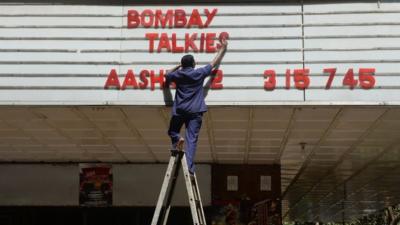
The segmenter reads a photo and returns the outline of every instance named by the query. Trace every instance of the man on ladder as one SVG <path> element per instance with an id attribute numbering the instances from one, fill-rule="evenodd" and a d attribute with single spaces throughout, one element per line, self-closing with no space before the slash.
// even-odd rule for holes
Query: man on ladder
<path id="1" fill-rule="evenodd" d="M 207 65 L 198 69 L 194 69 L 196 64 L 193 55 L 186 55 L 182 57 L 181 64 L 170 70 L 167 70 L 165 87 L 169 87 L 170 82 L 176 83 L 176 92 L 172 110 L 172 115 L 168 132 L 171 139 L 173 149 L 183 150 L 185 139 L 180 136 L 180 129 L 185 123 L 186 131 L 185 135 L 186 141 L 185 154 L 191 174 L 194 174 L 195 167 L 194 164 L 194 158 L 196 150 L 198 138 L 202 122 L 202 114 L 207 111 L 207 107 L 205 103 L 203 89 L 203 85 L 205 78 L 211 74 L 212 69 L 218 67 L 223 58 L 227 48 L 227 40 L 221 39 L 221 47 L 218 52 L 213 61 Z"/>
<path id="2" fill-rule="evenodd" d="M 164 179 L 151 225 L 166 225 L 171 206 L 171 202 L 177 178 L 179 174 L 180 167 L 182 166 L 192 216 L 194 225 L 206 225 L 206 223 L 200 195 L 195 174 L 194 159 L 199 134 L 202 122 L 202 114 L 208 110 L 204 100 L 203 85 L 205 78 L 211 74 L 213 68 L 218 67 L 227 49 L 227 41 L 221 38 L 221 46 L 217 54 L 212 62 L 201 68 L 195 69 L 195 61 L 192 55 L 186 55 L 182 57 L 181 64 L 167 71 L 165 86 L 167 89 L 172 81 L 176 84 L 176 90 L 175 99 L 173 104 L 172 115 L 168 132 L 171 139 L 172 145 L 171 156 Z M 185 136 L 186 140 L 185 152 L 183 150 L 185 139 L 180 136 L 180 129 L 185 123 L 186 131 Z"/>

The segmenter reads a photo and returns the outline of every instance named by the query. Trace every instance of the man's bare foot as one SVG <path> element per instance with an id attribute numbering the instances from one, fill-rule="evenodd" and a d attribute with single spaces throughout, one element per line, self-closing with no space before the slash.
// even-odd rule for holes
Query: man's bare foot
<path id="1" fill-rule="evenodd" d="M 181 151 L 183 150 L 184 142 L 184 138 L 181 137 L 178 142 L 177 145 L 176 144 L 178 150 Z"/>

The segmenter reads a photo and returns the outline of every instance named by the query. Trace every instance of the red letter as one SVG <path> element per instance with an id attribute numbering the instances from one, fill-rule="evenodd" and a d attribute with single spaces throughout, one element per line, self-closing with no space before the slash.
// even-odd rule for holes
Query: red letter
<path id="1" fill-rule="evenodd" d="M 215 76 L 212 81 L 211 88 L 212 89 L 222 89 L 223 87 L 222 81 L 223 79 L 223 74 L 222 70 L 213 70 L 211 74 L 213 75 L 211 76 Z"/>
<path id="2" fill-rule="evenodd" d="M 264 89 L 267 90 L 271 91 L 275 89 L 276 85 L 276 74 L 274 70 L 265 70 L 264 73 L 264 79 L 265 77 L 264 85 Z"/>
<path id="3" fill-rule="evenodd" d="M 375 84 L 375 80 L 374 76 L 375 72 L 375 68 L 360 68 L 359 71 L 359 76 L 360 86 L 364 89 L 369 89 L 373 88 Z"/>
<path id="4" fill-rule="evenodd" d="M 208 9 L 205 9 L 204 12 L 207 17 L 207 19 L 204 25 L 205 28 L 207 28 L 212 21 L 217 12 L 217 8 L 214 8 L 211 13 L 210 13 Z"/>
<path id="5" fill-rule="evenodd" d="M 109 74 L 105 84 L 104 89 L 107 89 L 111 87 L 116 87 L 119 91 L 120 87 L 120 84 L 118 76 L 115 69 L 112 69 Z"/>
<path id="6" fill-rule="evenodd" d="M 175 53 L 180 53 L 184 52 L 184 47 L 180 46 L 177 46 L 177 42 L 176 33 L 173 33 L 172 36 L 172 52 Z"/>
<path id="7" fill-rule="evenodd" d="M 151 54 L 154 50 L 154 40 L 157 39 L 158 39 L 158 33 L 146 33 L 145 37 L 148 39 L 149 39 L 149 51 Z"/>
<path id="8" fill-rule="evenodd" d="M 326 85 L 325 89 L 330 89 L 331 87 L 332 82 L 336 73 L 336 68 L 326 68 L 322 71 L 325 73 L 329 73 L 329 77 L 327 82 Z"/>
<path id="9" fill-rule="evenodd" d="M 125 77 L 123 84 L 121 88 L 121 90 L 125 90 L 127 86 L 128 87 L 131 86 L 132 88 L 137 89 L 138 87 L 138 85 L 135 78 L 133 71 L 130 69 L 129 69 Z"/>
<path id="10" fill-rule="evenodd" d="M 176 9 L 175 11 L 174 24 L 175 28 L 181 28 L 185 26 L 187 21 L 186 16 L 186 14 L 184 10 L 180 9 Z"/>
<path id="11" fill-rule="evenodd" d="M 172 28 L 172 24 L 173 20 L 172 21 L 173 15 L 173 10 L 167 10 L 165 17 L 164 18 L 161 10 L 156 10 L 155 17 L 155 28 L 158 28 L 160 23 L 162 28 L 165 28 L 168 21 L 168 24 L 169 28 Z"/>
<path id="12" fill-rule="evenodd" d="M 203 26 L 201 17 L 197 9 L 193 9 L 192 13 L 188 22 L 187 28 L 191 28 L 191 26 L 196 26 L 197 24 L 198 28 L 202 28 Z"/>
<path id="13" fill-rule="evenodd" d="M 185 52 L 188 52 L 189 51 L 189 47 L 191 47 L 192 48 L 194 52 L 198 52 L 198 49 L 194 42 L 197 38 L 197 33 L 193 33 L 189 38 L 189 34 L 187 32 L 185 35 Z"/>
<path id="14" fill-rule="evenodd" d="M 354 80 L 354 73 L 352 68 L 348 70 L 344 77 L 342 84 L 345 85 L 347 85 L 351 88 L 349 89 L 354 89 L 354 87 L 358 84 L 358 80 Z"/>
<path id="15" fill-rule="evenodd" d="M 148 80 L 147 78 L 149 75 L 149 71 L 147 70 L 142 70 L 140 73 L 140 80 L 143 81 L 139 83 L 139 85 L 140 89 L 144 89 L 146 88 L 148 84 Z"/>
<path id="16" fill-rule="evenodd" d="M 207 33 L 206 36 L 206 52 L 209 53 L 215 53 L 216 51 L 216 46 L 215 48 L 214 43 L 216 36 L 216 34 L 214 33 Z"/>
<path id="17" fill-rule="evenodd" d="M 308 78 L 309 73 L 309 69 L 295 69 L 294 71 L 294 75 L 295 87 L 298 89 L 303 90 L 309 87 L 310 81 L 309 76 Z"/>
<path id="18" fill-rule="evenodd" d="M 203 33 L 201 33 L 200 42 L 200 52 L 204 52 L 205 37 L 205 34 Z"/>
<path id="19" fill-rule="evenodd" d="M 164 85 L 164 71 L 162 70 L 160 70 L 160 74 L 157 78 L 155 75 L 153 70 L 152 70 L 150 75 L 151 85 L 151 90 L 153 91 L 155 88 L 155 84 L 158 83 L 160 84 L 160 88 L 161 90 Z"/>
<path id="20" fill-rule="evenodd" d="M 164 48 L 168 51 L 166 52 L 171 52 L 171 47 L 169 41 L 169 39 L 167 33 L 162 33 L 160 39 L 157 51 L 160 52 L 161 52 L 162 48 Z"/>
<path id="21" fill-rule="evenodd" d="M 290 69 L 288 69 L 286 70 L 285 79 L 285 87 L 286 89 L 290 89 L 290 85 L 291 87 L 290 82 L 291 74 Z"/>
<path id="22" fill-rule="evenodd" d="M 229 34 L 226 32 L 222 32 L 221 34 L 220 32 L 219 38 L 218 36 L 220 42 L 222 42 L 222 40 L 228 40 L 229 38 Z M 221 44 L 217 43 L 217 49 L 220 49 L 221 48 Z"/>
<path id="23" fill-rule="evenodd" d="M 146 28 L 148 28 L 152 26 L 154 21 L 154 14 L 152 10 L 148 9 L 144 10 L 141 14 L 141 21 L 142 25 Z M 148 16 L 149 19 L 146 23 L 146 16 Z"/>
<path id="24" fill-rule="evenodd" d="M 140 23 L 139 16 L 138 12 L 135 10 L 128 10 L 127 17 L 127 27 L 130 28 L 136 28 L 138 27 Z"/>

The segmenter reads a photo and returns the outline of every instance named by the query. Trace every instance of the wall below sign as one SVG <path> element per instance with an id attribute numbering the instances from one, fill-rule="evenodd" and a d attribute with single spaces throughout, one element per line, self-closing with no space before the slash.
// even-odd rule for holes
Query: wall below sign
<path id="1" fill-rule="evenodd" d="M 76 164 L 2 164 L 0 167 L 0 206 L 79 206 L 79 166 Z M 131 164 L 129 165 L 117 164 L 112 166 L 113 176 L 113 206 L 144 206 L 153 207 L 155 206 L 164 176 L 166 164 Z M 209 206 L 211 203 L 211 165 L 197 165 L 197 175 L 204 206 Z M 187 196 L 182 177 L 178 181 L 176 192 L 173 202 L 174 206 L 188 206 Z"/>

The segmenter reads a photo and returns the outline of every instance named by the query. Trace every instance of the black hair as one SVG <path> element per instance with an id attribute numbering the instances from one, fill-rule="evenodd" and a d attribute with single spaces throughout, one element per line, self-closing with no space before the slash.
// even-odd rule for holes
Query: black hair
<path id="1" fill-rule="evenodd" d="M 193 55 L 188 54 L 188 55 L 183 56 L 181 60 L 181 64 L 182 68 L 189 67 L 190 67 L 194 68 L 195 64 L 195 61 Z"/>

